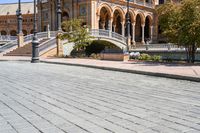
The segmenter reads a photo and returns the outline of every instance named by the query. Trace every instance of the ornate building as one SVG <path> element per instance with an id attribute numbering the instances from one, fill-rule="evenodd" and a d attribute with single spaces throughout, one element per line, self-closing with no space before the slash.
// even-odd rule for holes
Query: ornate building
<path id="1" fill-rule="evenodd" d="M 113 31 L 125 36 L 127 35 L 126 21 L 127 11 L 127 0 L 61 0 L 62 17 L 62 21 L 73 18 L 78 18 L 83 20 L 83 25 L 87 25 L 93 29 L 103 29 Z M 147 37 L 153 41 L 157 41 L 157 17 L 155 13 L 155 9 L 156 5 L 160 3 L 158 0 L 130 0 L 130 15 L 131 27 L 130 25 L 131 37 L 132 43 L 139 42 L 145 43 L 144 42 Z M 46 31 L 49 24 L 51 30 L 56 30 L 57 20 L 56 22 L 57 14 L 57 0 L 38 0 L 38 23 L 40 31 Z"/>
<path id="2" fill-rule="evenodd" d="M 1 35 L 7 35 L 16 36 L 17 34 L 17 19 L 16 12 L 18 8 L 18 3 L 12 3 L 10 4 L 0 4 L 0 31 Z M 34 7 L 32 2 L 21 3 L 22 10 L 23 24 L 23 34 L 25 35 L 29 34 L 33 32 L 33 7 Z"/>

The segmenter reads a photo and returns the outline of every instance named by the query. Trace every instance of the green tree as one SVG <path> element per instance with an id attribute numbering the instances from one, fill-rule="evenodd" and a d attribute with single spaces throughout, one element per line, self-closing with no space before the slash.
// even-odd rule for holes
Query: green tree
<path id="1" fill-rule="evenodd" d="M 74 42 L 75 44 L 74 48 L 78 49 L 83 50 L 89 45 L 90 45 L 92 41 L 91 39 L 93 38 L 90 34 L 87 27 L 83 26 L 82 25 L 82 21 L 79 19 L 70 19 L 72 20 L 64 21 L 62 24 L 62 28 L 64 32 L 64 33 L 59 36 L 62 40 L 66 39 L 70 42 Z"/>
<path id="2" fill-rule="evenodd" d="M 167 37 L 168 41 L 185 47 L 186 49 L 187 57 L 187 61 L 190 62 L 194 63 L 195 59 L 195 54 L 198 46 L 200 46 L 200 0 L 182 0 L 180 3 L 176 4 L 172 2 L 168 2 L 165 4 L 158 7 L 157 10 L 159 17 L 159 23 L 164 35 Z"/>

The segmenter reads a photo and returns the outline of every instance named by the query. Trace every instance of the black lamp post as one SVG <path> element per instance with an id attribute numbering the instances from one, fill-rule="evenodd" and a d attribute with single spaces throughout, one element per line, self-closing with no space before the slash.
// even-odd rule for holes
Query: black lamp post
<path id="1" fill-rule="evenodd" d="M 38 63 L 39 61 L 39 42 L 37 36 L 37 27 L 36 22 L 37 24 L 36 20 L 37 22 L 36 9 L 36 0 L 34 0 L 34 34 L 32 42 L 32 58 L 31 63 Z"/>
<path id="2" fill-rule="evenodd" d="M 129 51 L 130 35 L 130 17 L 129 4 L 130 0 L 127 0 L 127 16 L 126 20 L 127 24 L 127 51 Z"/>
<path id="3" fill-rule="evenodd" d="M 21 6 L 21 0 L 19 0 L 18 3 L 17 17 L 18 19 L 18 34 L 22 34 L 22 19 Z"/>
<path id="4" fill-rule="evenodd" d="M 57 0 L 57 30 L 59 31 L 63 30 L 61 28 L 61 12 L 62 14 L 61 8 L 61 4 L 60 0 Z"/>

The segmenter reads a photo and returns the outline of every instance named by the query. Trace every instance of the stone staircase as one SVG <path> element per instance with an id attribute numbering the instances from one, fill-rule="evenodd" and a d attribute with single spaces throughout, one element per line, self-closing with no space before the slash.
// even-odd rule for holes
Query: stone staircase
<path id="1" fill-rule="evenodd" d="M 32 43 L 28 43 L 30 44 L 27 44 L 21 47 L 15 49 L 3 55 L 6 56 L 30 56 L 28 57 L 32 56 Z M 40 44 L 41 44 L 49 39 L 42 39 L 44 40 L 40 40 L 39 43 Z"/>

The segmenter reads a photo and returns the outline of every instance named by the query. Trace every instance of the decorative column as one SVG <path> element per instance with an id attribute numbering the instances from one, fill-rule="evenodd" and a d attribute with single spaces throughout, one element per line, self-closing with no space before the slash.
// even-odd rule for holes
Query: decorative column
<path id="1" fill-rule="evenodd" d="M 144 37 L 144 32 L 145 24 L 143 24 L 141 25 L 142 29 L 142 42 L 140 43 L 145 44 Z"/>
<path id="2" fill-rule="evenodd" d="M 154 41 L 153 40 L 153 26 L 150 26 L 150 42 Z"/>
<path id="3" fill-rule="evenodd" d="M 99 17 L 96 13 L 97 8 L 98 4 L 97 6 L 97 1 L 95 0 L 96 1 L 93 0 L 89 2 L 92 3 L 87 5 L 89 6 L 90 5 L 91 6 L 90 10 L 91 18 L 90 23 L 91 21 L 91 27 L 89 28 L 94 29 L 99 29 Z M 75 0 L 71 0 L 73 1 Z"/>
<path id="4" fill-rule="evenodd" d="M 128 52 L 131 45 L 131 41 L 130 30 L 130 20 L 129 7 L 129 1 L 131 0 L 127 0 L 127 16 L 126 20 L 127 26 L 127 50 Z"/>
<path id="5" fill-rule="evenodd" d="M 96 29 L 100 29 L 99 20 L 100 20 L 100 16 L 97 16 L 97 25 Z"/>
<path id="6" fill-rule="evenodd" d="M 18 47 L 22 46 L 24 42 L 24 39 L 22 29 L 22 19 L 21 6 L 21 0 L 19 0 L 18 3 L 17 17 L 18 19 L 18 36 L 17 34 L 18 38 Z"/>
<path id="7" fill-rule="evenodd" d="M 105 21 L 102 21 L 101 23 L 102 29 L 106 30 L 105 29 Z"/>
<path id="8" fill-rule="evenodd" d="M 125 21 L 121 22 L 122 28 L 122 36 L 125 36 L 125 25 L 124 27 L 125 22 L 123 22 Z"/>
<path id="9" fill-rule="evenodd" d="M 36 0 L 34 0 L 34 34 L 32 42 L 32 58 L 31 63 L 38 63 L 39 61 L 39 42 L 37 36 L 37 23 L 36 25 L 37 21 L 36 8 Z"/>
<path id="10" fill-rule="evenodd" d="M 114 33 L 116 29 L 116 25 L 114 23 L 113 25 L 113 31 Z"/>
<path id="11" fill-rule="evenodd" d="M 132 40 L 134 47 L 136 45 L 135 40 L 135 22 L 133 22 L 132 25 Z"/>
<path id="12" fill-rule="evenodd" d="M 112 24 L 113 18 L 110 18 L 109 22 L 108 20 L 108 24 L 109 36 L 110 38 L 112 35 Z"/>

